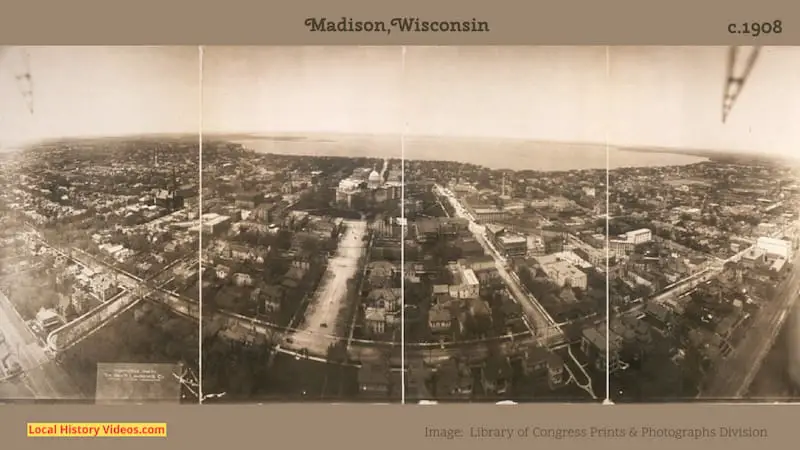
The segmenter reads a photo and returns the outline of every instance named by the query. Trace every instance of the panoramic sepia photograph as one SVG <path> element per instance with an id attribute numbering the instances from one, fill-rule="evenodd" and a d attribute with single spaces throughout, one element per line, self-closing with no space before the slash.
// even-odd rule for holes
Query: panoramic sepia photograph
<path id="1" fill-rule="evenodd" d="M 401 402 L 404 390 L 401 345 L 403 313 L 402 294 L 402 163 L 401 158 L 403 53 L 400 47 L 205 47 L 203 53 L 202 244 L 202 381 L 204 402 L 359 402 L 388 403 Z"/>
<path id="2" fill-rule="evenodd" d="M 403 239 L 403 279 L 405 317 L 404 352 L 408 403 L 455 402 L 600 402 L 606 400 L 606 219 L 606 162 L 607 96 L 606 51 L 604 47 L 456 47 L 407 47 L 404 66 L 404 216 L 408 227 Z"/>
<path id="3" fill-rule="evenodd" d="M 0 47 L 0 232 L 0 402 L 163 403 L 198 403 L 199 354 L 199 50 L 195 47 Z"/>
<path id="4" fill-rule="evenodd" d="M 800 129 L 791 121 L 800 114 L 800 49 L 789 47 L 544 47 L 540 46 L 284 47 L 64 47 L 0 47 L 0 316 L 0 403 L 411 403 L 788 402 L 800 399 L 800 315 L 795 305 L 800 281 L 794 269 L 799 245 Z"/>
<path id="5" fill-rule="evenodd" d="M 800 110 L 800 49 L 789 47 L 615 47 L 610 51 L 609 210 L 610 337 L 609 342 L 610 396 L 614 402 L 725 401 L 797 401 L 800 376 L 797 365 L 797 299 L 800 283 L 795 267 L 798 246 L 797 225 L 800 196 L 798 154 L 800 131 L 795 122 Z"/>

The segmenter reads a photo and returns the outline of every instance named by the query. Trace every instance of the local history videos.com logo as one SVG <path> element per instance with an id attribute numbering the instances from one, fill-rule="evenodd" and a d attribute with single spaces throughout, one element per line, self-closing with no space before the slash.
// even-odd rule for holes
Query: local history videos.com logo
<path id="1" fill-rule="evenodd" d="M 166 437 L 166 423 L 27 423 L 27 437 Z"/>

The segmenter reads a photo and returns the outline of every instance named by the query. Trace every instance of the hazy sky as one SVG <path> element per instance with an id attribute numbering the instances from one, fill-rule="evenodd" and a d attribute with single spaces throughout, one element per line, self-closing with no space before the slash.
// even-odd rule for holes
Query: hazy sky
<path id="1" fill-rule="evenodd" d="M 402 92 L 403 60 L 402 47 L 205 47 L 203 62 L 203 129 L 209 132 L 332 132 L 355 133 L 400 133 L 402 129 Z"/>
<path id="2" fill-rule="evenodd" d="M 99 135 L 105 136 L 150 133 L 197 133 L 199 129 L 199 52 L 197 47 L 29 47 L 25 48 L 5 48 L 0 55 L 0 139 L 2 143 L 66 136 Z M 25 53 L 30 64 L 33 88 L 34 114 L 29 112 L 16 77 L 26 72 Z"/>
<path id="3" fill-rule="evenodd" d="M 488 136 L 597 141 L 605 138 L 605 48 L 481 47 L 408 47 L 404 57 L 402 47 L 314 47 L 232 48 L 208 47 L 204 53 L 204 128 L 210 131 L 240 131 L 285 132 L 312 131 L 361 133 L 398 133 L 464 136 Z"/>
<path id="4" fill-rule="evenodd" d="M 399 47 L 354 48 L 350 47 L 308 48 L 299 47 L 230 49 L 210 47 L 205 50 L 204 89 L 204 121 L 208 131 L 310 132 L 395 133 L 401 127 L 409 134 L 503 137 L 601 143 L 625 145 L 760 151 L 785 154 L 794 151 L 800 141 L 800 127 L 793 124 L 793 118 L 800 117 L 800 48 L 765 48 L 728 121 L 721 124 L 721 107 L 727 61 L 726 47 L 612 47 L 607 54 L 605 47 L 407 47 L 404 58 Z"/>
<path id="5" fill-rule="evenodd" d="M 203 66 L 203 125 L 207 132 L 328 132 L 501 137 L 599 143 L 626 145 L 766 151 L 787 154 L 800 145 L 800 129 L 793 120 L 800 115 L 800 47 L 765 48 L 726 125 L 720 119 L 727 47 L 612 47 L 608 54 L 605 47 L 407 47 L 351 47 L 205 47 Z M 34 91 L 35 114 L 28 114 L 15 76 L 25 72 L 21 48 L 4 51 L 0 56 L 0 142 L 78 135 L 112 135 L 167 132 L 194 132 L 198 130 L 199 61 L 196 47 L 28 47 Z"/>
<path id="6" fill-rule="evenodd" d="M 407 131 L 412 134 L 522 138 L 527 139 L 600 142 L 604 141 L 607 114 L 606 51 L 604 47 L 408 47 L 405 60 L 405 88 Z"/>
<path id="7" fill-rule="evenodd" d="M 611 130 L 610 142 L 626 145 L 644 145 L 735 150 L 752 150 L 778 154 L 792 154 L 800 150 L 800 128 L 797 121 L 800 116 L 800 47 L 780 47 L 764 48 L 726 123 L 721 123 L 721 111 L 728 51 L 726 47 L 614 47 L 611 52 L 610 65 Z M 751 48 L 743 48 L 738 59 L 744 60 Z"/>

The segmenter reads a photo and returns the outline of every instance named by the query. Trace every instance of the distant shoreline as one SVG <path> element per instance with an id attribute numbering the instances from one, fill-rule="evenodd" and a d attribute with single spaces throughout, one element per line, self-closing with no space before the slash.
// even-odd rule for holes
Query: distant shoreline
<path id="1" fill-rule="evenodd" d="M 694 164 L 705 161 L 739 164 L 782 164 L 797 165 L 799 161 L 794 158 L 761 154 L 754 152 L 727 152 L 712 150 L 640 146 L 610 146 L 581 142 L 537 141 L 513 138 L 410 136 L 405 138 L 407 161 L 451 161 L 477 165 L 497 170 L 531 170 L 552 171 L 601 169 L 605 167 L 605 149 L 622 154 L 627 153 L 643 155 L 643 159 L 634 164 L 627 164 L 628 158 L 614 157 L 613 153 L 608 155 L 611 169 Z M 278 146 L 282 144 L 297 145 L 320 144 L 334 146 L 349 146 L 357 149 L 352 156 L 341 150 L 332 152 L 331 156 L 355 157 L 400 158 L 400 136 L 384 135 L 320 133 L 203 133 L 203 139 L 206 143 L 216 141 L 241 142 L 261 142 Z M 47 139 L 39 142 L 13 145 L 0 149 L 0 153 L 13 153 L 20 150 L 69 142 L 108 140 L 143 140 L 162 139 L 174 141 L 190 141 L 194 139 L 194 133 L 158 133 L 123 136 L 82 136 Z M 507 149 L 511 167 L 499 167 L 496 151 L 501 148 Z M 464 158 L 464 146 L 470 146 L 485 156 Z M 314 154 L 308 151 L 297 153 L 258 148 L 259 153 Z M 540 167 L 525 167 L 534 153 L 538 155 L 539 162 L 532 164 Z M 389 148 L 379 149 L 371 156 L 369 151 L 373 144 Z M 566 161 L 581 163 L 570 169 Z M 670 156 L 660 162 L 656 155 Z"/>
<path id="2" fill-rule="evenodd" d="M 603 144 L 552 142 L 511 139 L 412 136 L 403 139 L 399 136 L 369 135 L 282 134 L 270 135 L 239 134 L 221 134 L 207 137 L 205 142 L 222 141 L 235 142 L 259 153 L 298 155 L 322 155 L 346 157 L 363 157 L 400 159 L 403 153 L 407 161 L 427 161 L 454 162 L 478 166 L 493 170 L 525 170 L 545 172 L 565 172 L 577 170 L 603 170 L 609 168 L 680 166 L 704 162 L 707 158 L 667 151 L 651 152 L 643 151 L 627 154 L 615 147 L 607 147 Z"/>
<path id="3" fill-rule="evenodd" d="M 636 153 L 667 154 L 684 155 L 707 159 L 708 161 L 715 162 L 739 164 L 798 164 L 799 160 L 777 155 L 761 154 L 754 152 L 727 152 L 711 150 L 687 149 L 680 149 L 653 147 L 627 147 L 624 146 L 616 148 L 621 151 Z"/>

